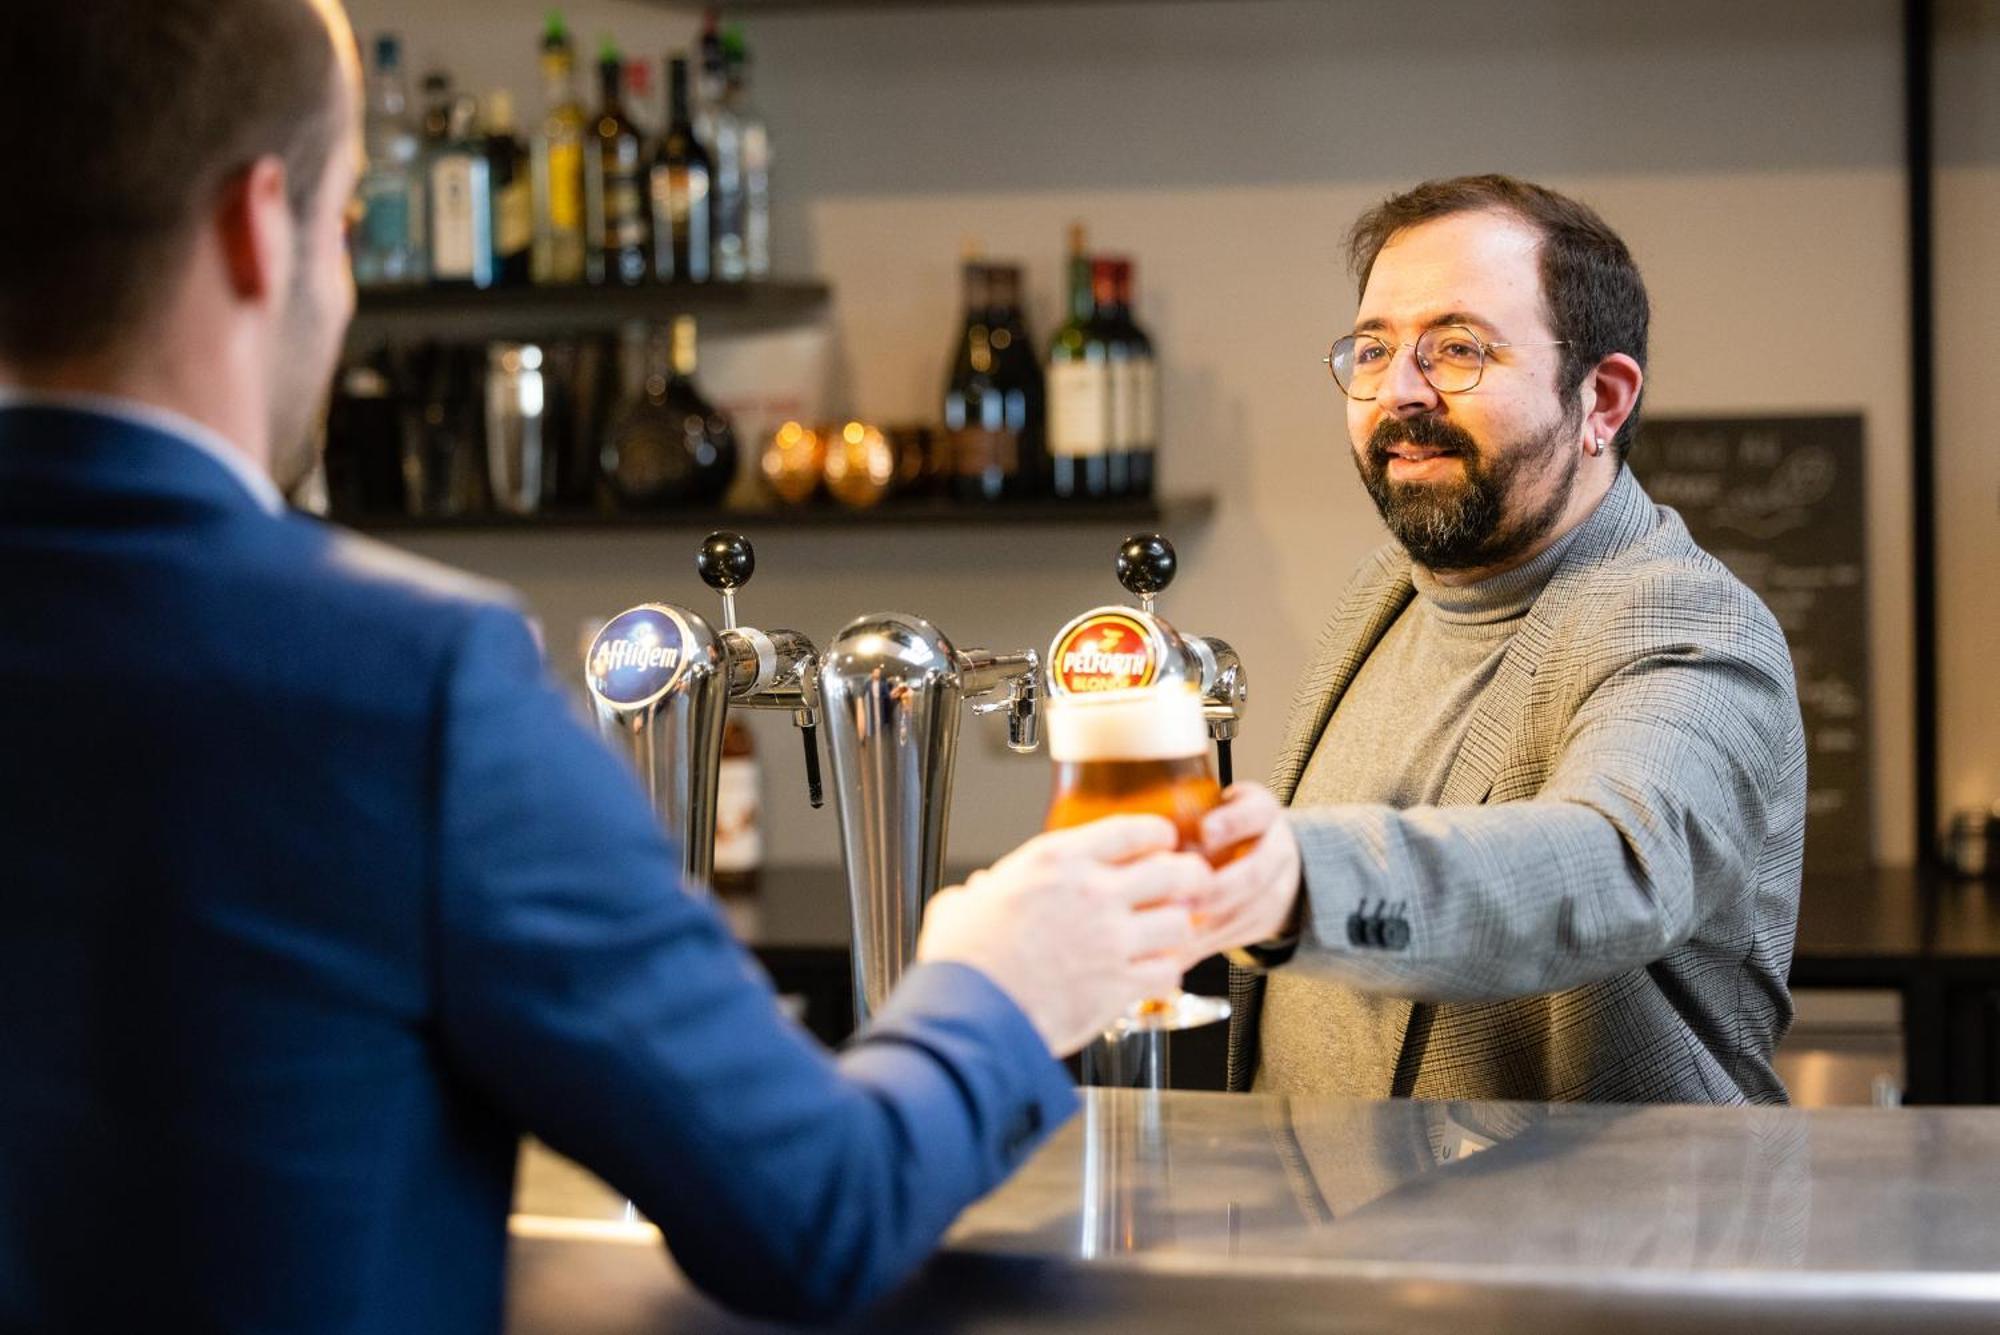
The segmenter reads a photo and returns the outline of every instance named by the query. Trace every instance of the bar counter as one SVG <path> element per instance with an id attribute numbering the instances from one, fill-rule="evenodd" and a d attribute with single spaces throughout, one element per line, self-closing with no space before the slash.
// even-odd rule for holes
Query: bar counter
<path id="1" fill-rule="evenodd" d="M 1926 1331 L 2000 1330 L 2000 1109 L 1821 1110 L 1390 1102 L 1091 1090 L 1080 1113 L 1012 1181 L 965 1213 L 924 1271 L 847 1329 L 872 1332 L 1197 1331 L 1226 1335 L 1299 1330 L 1510 1332 Z M 525 1161 L 513 1227 L 508 1329 L 516 1334 L 666 1331 L 737 1335 L 786 1329 L 734 1318 L 692 1292 L 665 1258 L 654 1232 L 581 1171 L 532 1148 Z"/>

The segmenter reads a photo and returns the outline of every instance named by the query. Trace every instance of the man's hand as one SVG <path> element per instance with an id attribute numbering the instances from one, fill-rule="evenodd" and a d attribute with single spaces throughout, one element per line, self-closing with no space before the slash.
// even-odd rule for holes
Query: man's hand
<path id="1" fill-rule="evenodd" d="M 1300 855 L 1296 838 L 1276 797 L 1260 783 L 1237 783 L 1224 794 L 1224 803 L 1206 815 L 1201 826 L 1202 848 L 1220 867 L 1212 894 L 1197 901 L 1197 951 L 1204 956 L 1229 948 L 1289 935 L 1296 927 L 1298 901 L 1302 888 Z"/>
<path id="2" fill-rule="evenodd" d="M 1054 1054 L 1066 1057 L 1110 1027 L 1128 1005 L 1147 997 L 1168 995 L 1178 988 L 1182 973 L 1197 959 L 1188 906 L 1214 892 L 1215 874 L 1203 857 L 1173 852 L 1177 837 L 1171 822 L 1156 816 L 1122 815 L 1034 838 L 961 886 L 939 891 L 927 910 L 917 950 L 918 960 L 962 962 L 986 974 L 1021 1007 Z"/>

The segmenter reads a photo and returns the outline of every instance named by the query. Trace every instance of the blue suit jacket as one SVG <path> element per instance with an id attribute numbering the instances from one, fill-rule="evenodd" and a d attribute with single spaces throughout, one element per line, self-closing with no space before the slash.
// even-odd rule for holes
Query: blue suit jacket
<path id="1" fill-rule="evenodd" d="M 778 1013 L 768 982 L 706 904 L 679 891 L 676 857 L 623 765 L 577 724 L 516 611 L 470 582 L 301 516 L 273 517 L 215 460 L 176 436 L 97 413 L 19 405 L 0 412 L 0 1330 L 493 1331 L 500 1323 L 505 1227 L 518 1136 L 532 1131 L 636 1200 L 694 1281 L 732 1306 L 785 1316 L 848 1310 L 906 1274 L 963 1206 L 993 1186 L 1075 1106 L 1067 1080 L 1016 1007 L 974 969 L 923 966 L 869 1031 L 834 1059 Z"/>

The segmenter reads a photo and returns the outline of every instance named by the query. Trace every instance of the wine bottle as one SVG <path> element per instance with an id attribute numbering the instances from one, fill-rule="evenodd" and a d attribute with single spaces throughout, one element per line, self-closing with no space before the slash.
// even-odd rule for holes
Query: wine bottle
<path id="1" fill-rule="evenodd" d="M 1047 381 L 1048 411 L 1047 441 L 1053 494 L 1062 499 L 1103 499 L 1109 495 L 1108 455 L 1111 429 L 1111 392 L 1108 350 L 1096 331 L 1091 259 L 1086 252 L 1084 229 L 1079 223 L 1070 229 L 1069 262 L 1070 315 L 1051 340 Z"/>
<path id="2" fill-rule="evenodd" d="M 1134 497 L 1150 497 L 1154 492 L 1159 435 L 1159 386 L 1156 357 L 1152 341 L 1135 318 L 1133 263 L 1121 258 L 1116 267 L 1116 307 L 1121 321 L 1120 335 L 1127 349 L 1126 412 L 1129 425 L 1129 451 L 1128 494 Z"/>
<path id="3" fill-rule="evenodd" d="M 645 171 L 639 132 L 624 111 L 622 95 L 623 63 L 616 47 L 607 39 L 601 50 L 599 65 L 600 109 L 590 128 L 585 154 L 585 273 L 590 284 L 636 285 L 645 279 L 649 265 L 648 244 L 649 219 L 644 184 Z"/>
<path id="4" fill-rule="evenodd" d="M 534 225 L 530 275 L 537 284 L 564 284 L 581 282 L 585 271 L 584 148 L 587 117 L 575 94 L 574 53 L 561 15 L 551 14 L 542 42 L 540 60 L 545 99 L 545 116 L 533 140 L 532 157 Z"/>
<path id="5" fill-rule="evenodd" d="M 506 90 L 496 89 L 488 94 L 486 105 L 486 147 L 491 195 L 491 232 L 496 284 L 519 285 L 529 281 L 533 222 L 533 202 L 528 152 L 515 133 L 512 97 Z"/>
<path id="6" fill-rule="evenodd" d="M 1108 423 L 1105 460 L 1105 489 L 1108 496 L 1120 499 L 1130 494 L 1131 463 L 1136 441 L 1133 350 L 1127 338 L 1127 323 L 1118 303 L 1118 259 L 1100 256 L 1092 259 L 1091 272 L 1094 311 L 1087 336 L 1090 346 L 1102 349 L 1108 384 Z"/>
<path id="7" fill-rule="evenodd" d="M 637 508 L 715 505 L 723 497 L 737 469 L 737 447 L 730 421 L 703 397 L 693 381 L 696 365 L 696 325 L 692 316 L 675 317 L 668 339 L 656 330 L 649 341 L 647 375 L 638 392 L 615 419 L 602 451 L 601 467 L 608 486 L 621 505 Z"/>
<path id="8" fill-rule="evenodd" d="M 662 281 L 706 281 L 710 276 L 711 163 L 697 136 L 690 116 L 688 63 L 684 55 L 676 54 L 668 58 L 669 82 L 668 122 L 650 167 L 649 193 L 652 219 L 654 276 Z"/>

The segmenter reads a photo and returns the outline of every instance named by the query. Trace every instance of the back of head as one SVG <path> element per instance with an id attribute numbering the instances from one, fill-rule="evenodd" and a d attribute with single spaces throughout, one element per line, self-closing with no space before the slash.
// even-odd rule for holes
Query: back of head
<path id="1" fill-rule="evenodd" d="M 1613 353 L 1626 353 L 1645 369 L 1651 307 L 1642 276 L 1626 244 L 1602 217 L 1586 204 L 1540 185 L 1497 173 L 1428 181 L 1384 201 L 1357 219 L 1348 236 L 1349 261 L 1360 287 L 1364 292 L 1378 254 L 1398 233 L 1437 219 L 1465 213 L 1491 212 L 1517 217 L 1539 233 L 1541 286 L 1553 337 L 1564 341 L 1558 387 L 1566 402 L 1603 358 Z M 1618 456 L 1623 459 L 1636 435 L 1640 415 L 1636 407 L 1615 439 Z"/>
<path id="2" fill-rule="evenodd" d="M 145 337 L 145 326 L 176 289 L 196 230 L 231 177 L 265 154 L 284 160 L 291 213 L 303 219 L 339 133 L 336 96 L 338 65 L 324 0 L 69 0 L 55 5 L 0 5 L 0 123 L 11 127 L 9 175 L 20 191 L 0 213 L 0 363 L 46 368 L 75 359 L 113 357 Z"/>

